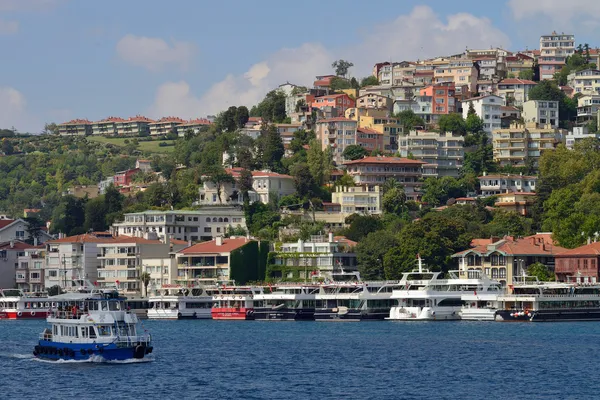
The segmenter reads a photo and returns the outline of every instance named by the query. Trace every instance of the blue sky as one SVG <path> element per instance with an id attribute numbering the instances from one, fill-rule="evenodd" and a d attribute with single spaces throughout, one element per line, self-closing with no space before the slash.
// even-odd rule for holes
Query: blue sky
<path id="1" fill-rule="evenodd" d="M 167 114 L 185 118 L 207 116 L 231 105 L 253 105 L 269 90 L 286 81 L 309 85 L 315 74 L 331 72 L 330 63 L 343 57 L 354 62 L 353 75 L 366 77 L 375 61 L 415 59 L 459 52 L 466 48 L 487 48 L 493 45 L 513 50 L 538 47 L 539 35 L 554 30 L 575 33 L 576 41 L 596 47 L 600 18 L 600 0 L 558 0 L 444 1 L 380 0 L 373 4 L 349 0 L 306 0 L 299 2 L 267 0 L 250 1 L 134 0 L 0 0 L 0 47 L 3 56 L 0 62 L 0 127 L 15 127 L 20 131 L 40 132 L 45 122 L 62 122 L 74 118 L 100 119 L 111 115 L 127 117 L 139 113 L 156 118 Z"/>

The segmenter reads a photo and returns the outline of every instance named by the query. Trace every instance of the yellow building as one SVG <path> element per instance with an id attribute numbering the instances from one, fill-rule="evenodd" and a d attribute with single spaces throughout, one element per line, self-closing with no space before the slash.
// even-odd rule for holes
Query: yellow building
<path id="1" fill-rule="evenodd" d="M 357 89 L 344 89 L 340 92 L 347 94 L 350 98 L 355 99 L 359 96 L 359 90 Z"/>
<path id="2" fill-rule="evenodd" d="M 535 203 L 535 198 L 536 194 L 529 192 L 509 192 L 496 195 L 498 200 L 495 203 L 495 207 L 507 211 L 512 211 L 516 212 L 521 215 L 526 216 L 530 214 L 530 209 Z"/>
<path id="3" fill-rule="evenodd" d="M 346 118 L 357 121 L 358 123 L 358 128 L 366 128 L 371 129 L 384 135 L 384 151 L 394 151 L 398 150 L 398 143 L 397 136 L 403 132 L 403 128 L 399 120 L 390 116 L 390 111 L 383 109 L 352 108 L 347 110 L 346 111 Z"/>
<path id="4" fill-rule="evenodd" d="M 336 191 L 332 195 L 332 203 L 340 205 L 341 212 L 346 216 L 356 213 L 363 214 L 380 214 L 381 212 L 382 191 L 379 186 L 369 187 L 365 186 L 345 187 L 336 186 Z"/>
<path id="5" fill-rule="evenodd" d="M 541 125 L 534 123 L 526 123 L 525 125 L 519 124 L 514 124 L 505 129 L 498 129 L 493 131 L 493 153 L 494 161 L 498 162 L 501 166 L 525 166 L 529 163 L 536 167 L 542 152 L 548 149 L 553 149 L 564 140 L 565 130 L 553 128 L 549 125 Z"/>

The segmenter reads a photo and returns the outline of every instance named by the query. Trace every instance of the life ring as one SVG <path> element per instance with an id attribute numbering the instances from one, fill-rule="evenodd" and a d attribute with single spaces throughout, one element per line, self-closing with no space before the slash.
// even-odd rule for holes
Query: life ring
<path id="1" fill-rule="evenodd" d="M 35 312 L 31 312 L 31 316 L 33 317 L 37 314 Z"/>
<path id="2" fill-rule="evenodd" d="M 178 318 L 181 318 L 182 317 L 182 313 L 180 312 L 177 314 Z"/>
<path id="3" fill-rule="evenodd" d="M 19 311 L 17 314 L 18 317 L 21 317 L 22 316 L 22 312 Z"/>

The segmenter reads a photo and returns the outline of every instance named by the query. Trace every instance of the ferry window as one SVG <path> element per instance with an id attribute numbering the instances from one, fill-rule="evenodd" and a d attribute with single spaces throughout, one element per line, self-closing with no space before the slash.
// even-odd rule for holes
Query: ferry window
<path id="1" fill-rule="evenodd" d="M 88 336 L 88 327 L 82 327 L 81 330 L 81 337 L 83 338 L 87 338 Z"/>
<path id="2" fill-rule="evenodd" d="M 101 307 L 102 311 L 108 311 L 108 305 L 107 301 L 102 301 Z"/>
<path id="3" fill-rule="evenodd" d="M 109 303 L 109 307 L 110 311 L 116 311 L 120 310 L 120 306 L 119 302 L 112 301 Z"/>
<path id="4" fill-rule="evenodd" d="M 54 335 L 58 335 L 58 327 L 59 326 L 55 325 L 53 327 L 53 333 Z"/>
<path id="5" fill-rule="evenodd" d="M 96 338 L 95 328 L 93 327 L 89 327 L 89 337 L 92 338 Z"/>
<path id="6" fill-rule="evenodd" d="M 98 335 L 101 336 L 111 336 L 111 331 L 110 326 L 98 326 Z"/>

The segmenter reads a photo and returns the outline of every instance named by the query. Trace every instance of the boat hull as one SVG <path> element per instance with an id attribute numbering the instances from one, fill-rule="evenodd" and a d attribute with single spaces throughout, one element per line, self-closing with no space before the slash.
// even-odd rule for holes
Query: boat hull
<path id="1" fill-rule="evenodd" d="M 257 320 L 294 321 L 298 321 L 302 320 L 311 321 L 315 319 L 315 309 L 310 309 L 306 308 L 300 309 L 292 309 L 284 308 L 275 310 L 271 308 L 254 308 L 254 319 Z"/>
<path id="2" fill-rule="evenodd" d="M 149 346 L 143 343 L 125 347 L 118 346 L 114 344 L 88 344 L 60 343 L 41 340 L 34 350 L 34 356 L 40 359 L 53 361 L 66 360 L 84 361 L 89 360 L 95 357 L 102 357 L 103 360 L 110 361 L 122 361 L 126 360 L 147 358 L 150 353 L 154 350 L 151 345 Z"/>
<path id="3" fill-rule="evenodd" d="M 470 308 L 472 309 L 464 309 L 460 311 L 460 319 L 467 321 L 495 321 L 496 309 L 476 309 Z"/>
<path id="4" fill-rule="evenodd" d="M 8 319 L 12 320 L 23 319 L 46 319 L 48 315 L 48 311 L 26 311 L 22 312 L 12 311 L 0 311 L 0 319 Z"/>
<path id="5" fill-rule="evenodd" d="M 403 321 L 434 321 L 455 320 L 459 320 L 461 307 L 438 307 L 434 308 L 430 307 L 392 307 L 389 314 L 388 320 Z"/>
<path id="6" fill-rule="evenodd" d="M 211 313 L 212 319 L 217 320 L 254 320 L 254 309 L 250 308 L 212 308 Z"/>
<path id="7" fill-rule="evenodd" d="M 530 317 L 523 311 L 501 310 L 496 313 L 496 321 L 505 322 L 549 322 L 572 321 L 600 321 L 600 309 L 596 308 L 591 308 L 587 309 L 574 309 L 552 310 L 547 310 L 529 311 Z"/>
<path id="8" fill-rule="evenodd" d="M 193 310 L 180 310 L 182 311 L 175 310 L 172 312 L 163 310 L 157 311 L 150 308 L 147 313 L 147 318 L 154 320 L 169 320 L 192 319 L 211 319 L 212 317 L 211 309 Z"/>
<path id="9" fill-rule="evenodd" d="M 343 321 L 354 322 L 372 320 L 384 320 L 389 314 L 389 309 L 372 309 L 368 310 L 354 309 L 349 309 L 341 311 L 336 308 L 330 308 L 328 309 L 316 309 L 314 316 L 316 321 L 323 321 L 334 322 L 338 321 L 345 322 Z"/>

